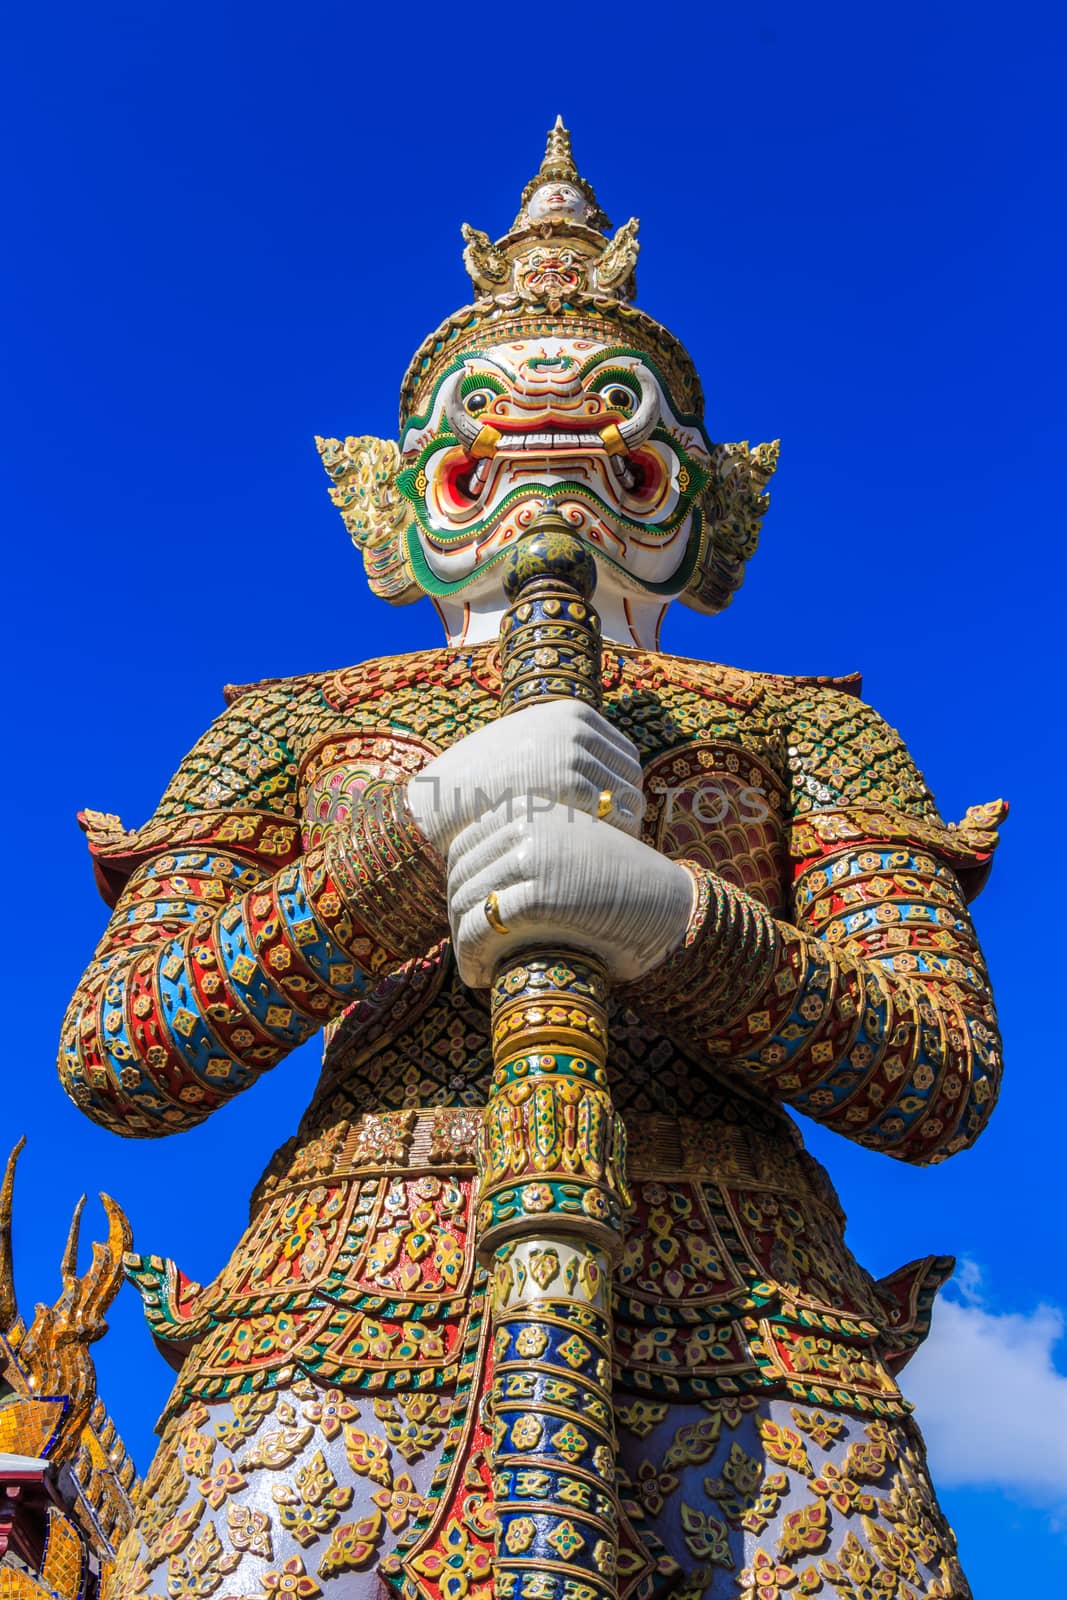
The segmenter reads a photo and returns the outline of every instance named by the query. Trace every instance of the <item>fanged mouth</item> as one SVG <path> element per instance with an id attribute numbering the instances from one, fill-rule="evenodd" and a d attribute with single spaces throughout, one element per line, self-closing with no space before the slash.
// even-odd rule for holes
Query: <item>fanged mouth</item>
<path id="1" fill-rule="evenodd" d="M 463 384 L 470 381 L 457 369 L 441 393 L 442 410 L 459 447 L 440 463 L 438 481 L 448 511 L 469 520 L 509 462 L 519 477 L 528 478 L 542 461 L 555 473 L 568 461 L 575 463 L 577 477 L 606 479 L 620 497 L 638 500 L 646 512 L 666 488 L 668 472 L 658 452 L 646 446 L 661 414 L 658 392 L 650 382 L 641 385 L 628 374 L 605 393 L 583 389 L 577 370 L 557 370 L 558 362 L 538 361 L 523 365 L 518 393 L 509 397 L 473 389 L 461 394 Z"/>
<path id="2" fill-rule="evenodd" d="M 558 468 L 568 460 L 587 459 L 592 452 L 605 457 L 619 487 L 627 496 L 647 500 L 655 499 L 663 483 L 664 469 L 658 455 L 647 449 L 628 451 L 621 441 L 607 440 L 597 433 L 558 430 L 518 432 L 501 435 L 495 429 L 484 428 L 467 452 L 458 449 L 443 468 L 442 485 L 457 508 L 469 509 L 481 501 L 498 462 L 510 460 L 533 466 L 531 457 L 539 456 Z"/>

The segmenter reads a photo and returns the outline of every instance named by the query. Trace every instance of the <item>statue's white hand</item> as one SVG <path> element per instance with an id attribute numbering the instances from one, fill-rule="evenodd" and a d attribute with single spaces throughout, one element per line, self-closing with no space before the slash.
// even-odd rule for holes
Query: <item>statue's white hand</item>
<path id="1" fill-rule="evenodd" d="M 634 744 L 596 711 L 576 700 L 562 700 L 527 708 L 469 734 L 431 762 L 406 785 L 407 803 L 422 831 L 444 857 L 458 833 L 510 797 L 512 816 L 525 816 L 554 801 L 595 817 L 601 795 L 610 790 L 611 806 L 606 819 L 623 832 L 637 835 L 644 809 L 639 758 Z"/>
<path id="2" fill-rule="evenodd" d="M 487 814 L 458 834 L 449 853 L 448 899 L 454 945 L 462 978 L 475 988 L 487 986 L 501 961 L 532 946 L 552 946 L 599 955 L 615 981 L 634 981 L 657 964 L 683 940 L 693 906 L 694 882 L 684 868 L 632 836 L 582 813 L 557 805 L 543 812 L 506 819 L 505 812 Z M 489 895 L 495 896 L 490 919 L 485 912 Z"/>

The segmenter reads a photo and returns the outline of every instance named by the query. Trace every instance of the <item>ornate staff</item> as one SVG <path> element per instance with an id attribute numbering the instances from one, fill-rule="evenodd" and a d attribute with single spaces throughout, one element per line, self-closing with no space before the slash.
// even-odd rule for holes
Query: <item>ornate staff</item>
<path id="1" fill-rule="evenodd" d="M 492 986 L 493 1079 L 480 1150 L 479 1249 L 492 1268 L 494 1480 L 498 1526 L 496 1589 L 500 1600 L 615 1600 L 619 1510 L 615 1487 L 615 1436 L 611 1389 L 611 1262 L 620 1245 L 623 1214 L 629 1203 L 625 1182 L 625 1128 L 612 1107 L 606 1075 L 608 989 L 605 968 L 591 956 L 544 946 L 505 961 Z M 601 623 L 590 603 L 596 580 L 595 560 L 550 504 L 514 546 L 504 580 L 510 607 L 501 626 L 502 716 L 551 699 L 576 698 L 600 708 Z M 491 896 L 485 914 L 498 915 Z"/>

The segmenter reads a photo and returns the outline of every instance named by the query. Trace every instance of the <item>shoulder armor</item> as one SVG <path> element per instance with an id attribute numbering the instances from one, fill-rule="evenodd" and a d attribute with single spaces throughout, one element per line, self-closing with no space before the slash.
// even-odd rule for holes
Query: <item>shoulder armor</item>
<path id="1" fill-rule="evenodd" d="M 839 675 L 803 675 L 756 673 L 752 675 L 764 686 L 788 691 L 796 690 L 825 689 L 835 691 L 856 699 L 861 699 L 863 680 L 860 671 Z"/>
<path id="2" fill-rule="evenodd" d="M 824 689 L 838 692 L 857 699 L 862 693 L 862 676 L 858 671 L 838 676 L 826 675 L 808 676 L 772 673 L 734 667 L 675 654 L 652 652 L 631 652 L 638 657 L 643 656 L 651 670 L 655 670 L 657 662 L 663 663 L 666 670 L 678 669 L 709 679 L 719 689 L 735 697 L 752 702 L 767 693 Z M 605 652 L 610 652 L 612 647 L 608 645 Z"/>
<path id="3" fill-rule="evenodd" d="M 249 695 L 276 690 L 286 691 L 297 695 L 309 689 L 325 690 L 329 683 L 338 676 L 338 668 L 324 671 L 302 674 L 292 677 L 269 677 L 244 684 L 224 684 L 222 691 L 223 701 L 228 708 Z"/>
<path id="4" fill-rule="evenodd" d="M 858 699 L 862 694 L 863 679 L 861 672 L 851 672 L 839 676 L 827 675 L 797 676 L 787 676 L 779 680 L 787 686 L 825 688 L 832 689 Z"/>

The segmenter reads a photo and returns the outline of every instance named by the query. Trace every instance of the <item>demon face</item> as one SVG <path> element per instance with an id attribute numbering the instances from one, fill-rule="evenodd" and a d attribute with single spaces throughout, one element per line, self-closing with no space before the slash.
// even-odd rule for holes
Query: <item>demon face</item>
<path id="1" fill-rule="evenodd" d="M 415 511 L 407 530 L 407 557 L 420 585 L 431 595 L 475 597 L 497 585 L 494 563 L 549 498 L 612 572 L 612 579 L 645 594 L 674 595 L 688 579 L 700 533 L 700 496 L 708 481 L 712 450 L 698 420 L 676 415 L 665 382 L 642 351 L 584 339 L 525 339 L 460 354 L 437 381 L 425 412 L 409 419 L 400 442 L 402 468 L 396 483 Z"/>

